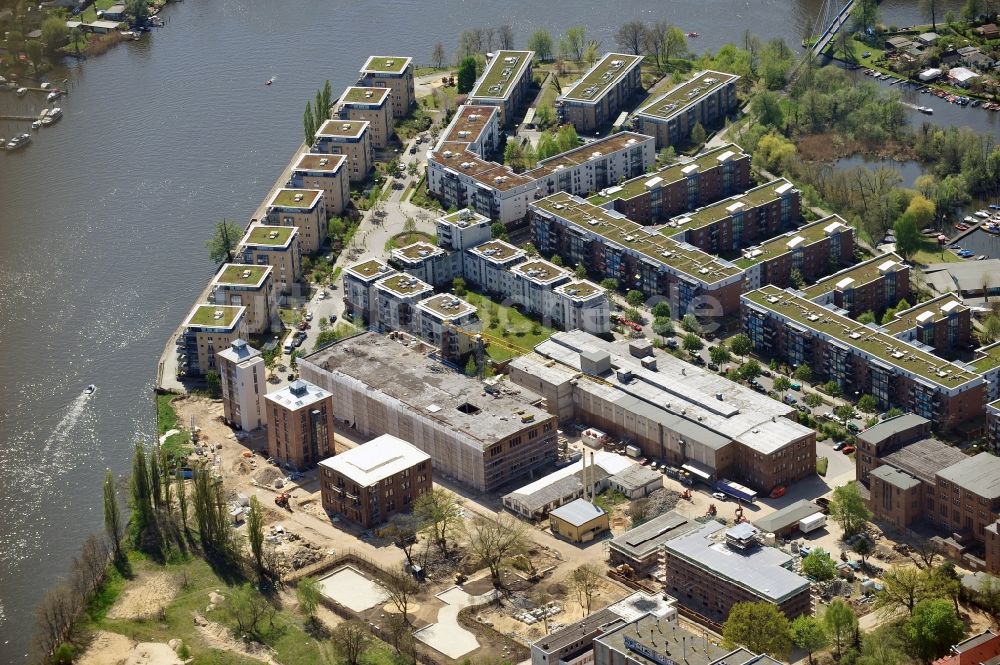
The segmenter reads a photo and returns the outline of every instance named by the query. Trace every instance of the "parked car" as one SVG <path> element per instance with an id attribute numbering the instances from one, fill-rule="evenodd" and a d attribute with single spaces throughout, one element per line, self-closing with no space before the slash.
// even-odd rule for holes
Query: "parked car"
<path id="1" fill-rule="evenodd" d="M 839 441 L 834 444 L 833 449 L 835 451 L 840 451 L 847 445 L 847 441 Z"/>
<path id="2" fill-rule="evenodd" d="M 416 145 L 412 146 L 411 146 L 409 150 L 409 154 L 416 154 L 417 150 L 417 149 Z"/>
<path id="3" fill-rule="evenodd" d="M 671 349 L 675 349 L 678 347 L 678 343 L 676 339 L 668 339 L 666 343 L 667 347 Z"/>
<path id="4" fill-rule="evenodd" d="M 705 360 L 700 356 L 696 355 L 692 357 L 690 362 L 697 365 L 702 366 L 706 364 Z"/>
<path id="5" fill-rule="evenodd" d="M 856 433 L 860 431 L 860 427 L 855 423 L 854 422 L 850 422 L 848 423 L 847 424 L 847 429 L 852 432 Z"/>
<path id="6" fill-rule="evenodd" d="M 827 420 L 834 420 L 835 418 L 834 414 L 831 412 L 827 411 L 820 414 L 820 417 Z"/>
<path id="7" fill-rule="evenodd" d="M 797 399 L 787 394 L 783 396 L 782 401 L 787 404 L 790 405 L 794 405 L 797 403 Z"/>
<path id="8" fill-rule="evenodd" d="M 306 320 L 307 321 L 311 322 L 313 319 L 313 313 L 311 312 L 307 312 L 305 316 Z"/>
<path id="9" fill-rule="evenodd" d="M 774 488 L 769 495 L 770 498 L 775 499 L 784 496 L 786 490 L 784 486 L 779 485 Z"/>
<path id="10" fill-rule="evenodd" d="M 792 382 L 790 385 L 791 390 L 795 391 L 799 391 L 801 388 L 801 384 L 797 382 Z"/>
<path id="11" fill-rule="evenodd" d="M 811 414 L 811 410 L 808 406 L 803 404 L 800 404 L 796 407 L 801 413 L 806 414 Z"/>
<path id="12" fill-rule="evenodd" d="M 762 368 L 761 373 L 761 375 L 766 377 L 770 377 L 772 376 L 772 372 L 768 369 L 766 368 Z"/>
<path id="13" fill-rule="evenodd" d="M 845 445 L 841 451 L 844 455 L 848 455 L 854 452 L 855 452 L 856 448 L 852 445 Z"/>
<path id="14" fill-rule="evenodd" d="M 716 363 L 712 362 L 708 362 L 707 367 L 708 369 L 714 371 L 718 371 L 719 367 Z"/>
<path id="15" fill-rule="evenodd" d="M 721 492 L 714 492 L 710 495 L 714 498 L 720 501 L 726 501 L 727 499 L 727 495 Z"/>

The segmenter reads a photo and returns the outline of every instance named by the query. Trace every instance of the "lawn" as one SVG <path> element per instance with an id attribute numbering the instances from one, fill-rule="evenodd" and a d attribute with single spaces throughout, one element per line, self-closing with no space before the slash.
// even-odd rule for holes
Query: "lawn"
<path id="1" fill-rule="evenodd" d="M 179 396 L 172 393 L 156 394 L 157 410 L 157 420 L 158 432 L 161 435 L 172 429 L 178 428 L 178 417 L 176 411 L 172 405 L 172 401 Z"/>
<path id="2" fill-rule="evenodd" d="M 938 244 L 935 240 L 929 239 L 923 239 L 919 250 L 912 255 L 911 260 L 913 263 L 926 265 L 934 263 L 955 262 L 963 261 L 955 253 Z"/>
<path id="3" fill-rule="evenodd" d="M 818 457 L 816 460 L 816 470 L 818 475 L 825 477 L 828 469 L 829 463 L 829 459 L 826 457 Z"/>
<path id="4" fill-rule="evenodd" d="M 418 231 L 405 231 L 391 237 L 386 241 L 385 248 L 388 251 L 397 248 L 405 247 L 417 242 L 424 242 L 432 244 L 436 244 L 436 239 L 432 236 L 426 233 Z"/>
<path id="5" fill-rule="evenodd" d="M 116 573 L 112 575 L 106 587 L 90 604 L 83 627 L 90 631 L 105 630 L 117 633 L 138 641 L 165 643 L 177 637 L 189 647 L 193 664 L 260 665 L 260 661 L 229 651 L 223 651 L 210 647 L 192 620 L 194 613 L 200 613 L 207 619 L 232 629 L 236 624 L 224 607 L 207 611 L 209 592 L 217 591 L 228 597 L 231 587 L 204 560 L 194 557 L 182 562 L 162 566 L 138 556 L 131 556 L 133 571 L 140 577 L 164 573 L 173 578 L 180 588 L 176 596 L 166 607 L 157 620 L 108 619 L 107 612 L 127 585 Z M 303 618 L 290 608 L 279 605 L 271 628 L 267 629 L 265 620 L 261 638 L 265 644 L 275 650 L 274 659 L 284 665 L 334 664 L 341 659 L 329 639 L 316 640 L 306 629 Z M 389 665 L 395 661 L 388 645 L 376 641 L 373 648 L 362 658 L 363 665 Z"/>
<path id="6" fill-rule="evenodd" d="M 512 308 L 495 302 L 486 296 L 468 291 L 464 298 L 476 307 L 479 318 L 482 322 L 484 337 L 491 342 L 487 348 L 487 352 L 492 361 L 501 362 L 531 352 L 536 345 L 549 338 L 554 333 L 553 329 L 547 327 Z"/>

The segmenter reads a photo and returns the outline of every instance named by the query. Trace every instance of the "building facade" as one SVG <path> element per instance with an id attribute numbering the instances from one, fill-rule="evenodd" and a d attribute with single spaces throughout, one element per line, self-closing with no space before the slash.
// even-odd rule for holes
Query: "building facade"
<path id="1" fill-rule="evenodd" d="M 528 97 L 532 83 L 532 61 L 535 55 L 533 51 L 502 50 L 495 53 L 489 62 L 467 98 L 467 104 L 478 106 L 496 106 L 499 110 L 499 120 L 502 126 L 509 126 L 517 123 L 519 110 L 529 101 Z"/>
<path id="2" fill-rule="evenodd" d="M 210 304 L 196 304 L 183 324 L 183 330 L 176 340 L 179 372 L 189 376 L 200 377 L 211 371 L 218 371 L 217 353 L 231 346 L 236 339 L 246 339 L 248 333 L 245 318 L 245 306 L 225 306 Z"/>
<path id="3" fill-rule="evenodd" d="M 301 279 L 301 253 L 298 228 L 293 226 L 273 226 L 261 224 L 252 224 L 238 246 L 236 254 L 242 263 L 260 266 L 271 266 L 274 283 L 277 294 L 288 294 L 292 291 L 293 285 Z"/>
<path id="4" fill-rule="evenodd" d="M 641 74 L 642 56 L 617 53 L 607 53 L 585 73 L 583 77 L 557 98 L 556 109 L 558 122 L 571 124 L 580 132 L 590 133 L 612 124 L 634 96 L 642 89 Z"/>
<path id="5" fill-rule="evenodd" d="M 380 331 L 400 330 L 409 332 L 413 331 L 417 322 L 416 303 L 433 295 L 433 287 L 410 275 L 403 273 L 396 273 L 377 281 L 374 287 L 375 296 L 374 311 L 367 313 L 365 318 Z"/>
<path id="6" fill-rule="evenodd" d="M 346 120 L 367 122 L 371 136 L 371 141 L 373 149 L 384 149 L 388 147 L 394 132 L 394 120 L 390 89 L 386 88 L 360 87 L 356 86 L 346 89 L 337 103 L 336 117 Z"/>
<path id="7" fill-rule="evenodd" d="M 383 435 L 333 457 L 322 460 L 319 464 L 322 504 L 327 513 L 334 513 L 363 528 L 372 528 L 384 523 L 397 513 L 408 512 L 416 500 L 432 489 L 432 465 L 430 456 L 397 437 Z"/>
<path id="8" fill-rule="evenodd" d="M 300 379 L 277 391 L 265 395 L 268 431 L 267 435 L 269 456 L 296 469 L 311 468 L 323 460 L 335 454 L 334 433 L 334 406 L 331 393 L 307 381 Z"/>
<path id="9" fill-rule="evenodd" d="M 269 225 L 284 226 L 295 226 L 299 231 L 299 247 L 304 254 L 314 254 L 321 249 L 327 238 L 327 212 L 323 202 L 324 192 L 318 189 L 280 189 L 275 192 L 267 206 L 266 220 Z"/>
<path id="10" fill-rule="evenodd" d="M 343 155 L 347 158 L 348 176 L 349 182 L 364 182 L 374 167 L 374 159 L 372 137 L 369 129 L 370 123 L 366 121 L 333 119 L 325 122 L 321 128 L 317 130 L 312 150 L 316 153 L 336 155 Z"/>
<path id="11" fill-rule="evenodd" d="M 785 234 L 744 250 L 743 255 L 737 262 L 744 267 L 745 287 L 750 290 L 769 284 L 785 289 L 796 284 L 794 276 L 806 283 L 812 283 L 829 274 L 851 265 L 854 260 L 854 241 L 853 230 L 838 215 L 832 215 L 817 221 L 807 224 Z"/>
<path id="12" fill-rule="evenodd" d="M 372 312 L 376 309 L 377 297 L 375 290 L 375 284 L 380 280 L 393 274 L 392 268 L 378 260 L 372 259 L 349 267 L 344 270 L 342 279 L 343 287 L 344 311 L 354 322 L 367 325 L 376 323 L 371 319 Z"/>
<path id="13" fill-rule="evenodd" d="M 264 398 L 267 389 L 265 364 L 261 353 L 241 339 L 233 340 L 230 347 L 217 352 L 217 362 L 219 370 L 225 421 L 232 426 L 244 431 L 250 431 L 258 429 L 266 424 L 266 412 Z"/>
<path id="14" fill-rule="evenodd" d="M 213 304 L 226 306 L 245 307 L 244 319 L 247 331 L 252 334 L 262 334 L 278 326 L 278 308 L 272 275 L 273 267 L 247 264 L 225 264 L 216 275 L 210 287 L 211 291 L 210 299 Z"/>
<path id="15" fill-rule="evenodd" d="M 706 129 L 718 125 L 738 109 L 736 84 L 740 77 L 732 74 L 707 70 L 695 74 L 691 79 L 676 86 L 666 93 L 656 98 L 638 111 L 633 120 L 634 127 L 638 131 L 655 137 L 658 149 L 668 146 L 676 146 L 687 142 L 695 125 L 700 124 Z"/>
<path id="16" fill-rule="evenodd" d="M 416 102 L 412 58 L 397 56 L 370 56 L 360 71 L 358 84 L 365 87 L 388 88 L 391 92 L 393 115 L 394 119 L 401 119 L 407 116 Z"/>
<path id="17" fill-rule="evenodd" d="M 330 155 L 315 153 L 305 153 L 300 156 L 292 171 L 289 185 L 293 188 L 322 190 L 323 194 L 323 202 L 328 216 L 341 215 L 350 205 L 349 179 L 346 166 L 347 158 L 343 155 Z"/>

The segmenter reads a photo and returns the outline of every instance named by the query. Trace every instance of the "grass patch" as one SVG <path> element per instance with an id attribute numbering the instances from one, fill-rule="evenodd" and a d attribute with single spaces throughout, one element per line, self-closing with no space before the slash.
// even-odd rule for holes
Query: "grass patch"
<path id="1" fill-rule="evenodd" d="M 816 460 L 816 471 L 819 476 L 825 477 L 828 469 L 829 463 L 829 459 L 826 457 L 818 457 Z"/>
<path id="2" fill-rule="evenodd" d="M 298 322 L 300 318 L 300 311 L 293 308 L 279 308 L 279 315 L 282 322 L 288 327 L 294 327 Z"/>
<path id="3" fill-rule="evenodd" d="M 911 258 L 911 262 L 925 265 L 934 263 L 959 262 L 963 260 L 953 252 L 938 244 L 936 240 L 926 239 L 922 239 L 920 247 Z"/>
<path id="4" fill-rule="evenodd" d="M 157 394 L 156 398 L 157 406 L 157 420 L 158 432 L 161 435 L 172 429 L 177 429 L 179 421 L 177 413 L 172 404 L 173 400 L 179 396 L 171 392 L 163 394 Z"/>
<path id="5" fill-rule="evenodd" d="M 554 332 L 552 328 L 547 327 L 512 308 L 500 304 L 481 294 L 468 291 L 464 298 L 477 308 L 477 313 L 483 325 L 483 335 L 490 343 L 487 347 L 487 353 L 492 360 L 500 362 L 531 352 L 536 345 L 549 338 Z"/>
<path id="6" fill-rule="evenodd" d="M 386 241 L 385 248 L 386 251 L 407 246 L 417 242 L 426 242 L 430 244 L 435 244 L 436 240 L 432 235 L 419 231 L 405 231 L 391 237 Z"/>
<path id="7" fill-rule="evenodd" d="M 117 600 L 124 589 L 127 581 L 115 566 L 109 566 L 104 582 L 97 588 L 87 602 L 85 613 L 87 620 L 94 622 L 101 621 L 106 617 L 107 613 Z"/>
<path id="8" fill-rule="evenodd" d="M 395 132 L 398 138 L 405 143 L 417 135 L 430 129 L 433 122 L 432 117 L 423 108 L 417 107 L 410 115 L 402 119 L 395 124 Z"/>
<path id="9" fill-rule="evenodd" d="M 166 438 L 161 447 L 162 454 L 169 459 L 178 460 L 186 459 L 193 451 L 191 432 L 183 430 Z"/>
<path id="10" fill-rule="evenodd" d="M 426 176 L 422 176 L 413 190 L 410 196 L 410 203 L 423 208 L 436 212 L 444 210 L 441 205 L 437 200 L 430 196 L 427 189 Z"/>
<path id="11" fill-rule="evenodd" d="M 617 490 L 609 489 L 597 495 L 595 499 L 595 504 L 606 512 L 610 514 L 615 506 L 629 501 L 626 496 Z"/>

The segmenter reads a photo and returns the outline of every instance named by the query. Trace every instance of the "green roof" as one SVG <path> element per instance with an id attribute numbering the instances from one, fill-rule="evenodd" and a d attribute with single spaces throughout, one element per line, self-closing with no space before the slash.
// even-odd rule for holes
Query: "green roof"
<path id="1" fill-rule="evenodd" d="M 587 202 L 581 201 L 563 191 L 532 203 L 534 207 L 552 215 L 563 218 L 584 231 L 602 236 L 608 241 L 652 259 L 656 263 L 704 284 L 710 284 L 741 275 L 742 271 L 732 264 L 686 244 L 647 229 L 639 224 Z"/>
<path id="2" fill-rule="evenodd" d="M 836 273 L 819 281 L 815 284 L 804 289 L 807 298 L 811 300 L 838 289 L 837 284 L 847 278 L 854 279 L 853 288 L 870 283 L 880 277 L 881 273 L 880 267 L 887 262 L 894 262 L 905 266 L 901 257 L 892 253 L 878 256 Z"/>
<path id="3" fill-rule="evenodd" d="M 836 215 L 832 215 L 817 221 L 807 224 L 793 231 L 771 239 L 757 246 L 746 249 L 742 257 L 733 262 L 745 269 L 758 263 L 771 260 L 792 250 L 790 244 L 796 244 L 796 238 L 803 238 L 797 244 L 806 247 L 827 237 L 826 228 L 835 222 L 841 224 L 848 228 L 843 219 Z"/>
<path id="4" fill-rule="evenodd" d="M 614 53 L 608 53 L 587 72 L 582 79 L 578 82 L 566 93 L 562 95 L 562 99 L 582 102 L 593 103 L 602 98 L 604 94 L 628 72 L 642 61 L 642 56 Z"/>
<path id="5" fill-rule="evenodd" d="M 585 280 L 574 280 L 559 286 L 555 290 L 563 294 L 576 299 L 585 299 L 599 293 L 604 293 L 604 289 L 589 281 Z"/>
<path id="6" fill-rule="evenodd" d="M 450 294 L 439 294 L 428 298 L 419 302 L 418 306 L 430 309 L 445 318 L 453 319 L 467 314 L 477 312 L 476 307 L 462 299 Z"/>
<path id="7" fill-rule="evenodd" d="M 433 290 L 432 286 L 413 276 L 403 273 L 393 275 L 378 282 L 377 286 L 384 288 L 397 294 L 403 296 L 408 296 Z"/>
<path id="8" fill-rule="evenodd" d="M 356 138 L 360 136 L 368 124 L 368 121 L 335 119 L 331 119 L 326 121 L 315 134 L 319 137 L 337 137 Z"/>
<path id="9" fill-rule="evenodd" d="M 354 86 L 346 89 L 340 100 L 341 103 L 359 104 L 380 105 L 386 101 L 391 91 L 387 88 L 364 87 Z"/>
<path id="10" fill-rule="evenodd" d="M 731 82 L 738 80 L 740 76 L 714 71 L 707 70 L 697 74 L 687 81 L 676 86 L 666 93 L 658 97 L 637 112 L 638 115 L 647 116 L 658 119 L 667 119 L 678 114 L 691 104 L 696 103 L 708 95 Z"/>
<path id="11" fill-rule="evenodd" d="M 282 226 L 258 225 L 253 225 L 247 237 L 247 244 L 266 246 L 278 246 L 283 247 L 288 244 L 292 235 L 297 232 L 297 227 L 291 226 L 286 227 Z"/>
<path id="12" fill-rule="evenodd" d="M 268 266 L 262 266 L 243 264 L 226 264 L 215 279 L 215 283 L 220 284 L 224 284 L 246 286 L 256 286 L 260 285 L 271 268 Z"/>
<path id="13" fill-rule="evenodd" d="M 542 259 L 534 259 L 517 264 L 511 268 L 512 271 L 529 279 L 542 283 L 547 283 L 562 277 L 568 277 L 570 273 L 566 270 L 549 262 Z"/>
<path id="14" fill-rule="evenodd" d="M 274 196 L 269 205 L 273 207 L 290 208 L 295 208 L 307 210 L 312 208 L 321 198 L 323 193 L 322 190 L 302 189 L 281 189 Z"/>
<path id="15" fill-rule="evenodd" d="M 856 348 L 881 361 L 944 388 L 951 389 L 976 379 L 979 375 L 946 361 L 898 339 L 880 330 L 867 326 L 772 285 L 744 294 L 744 299 L 757 305 L 763 309 L 777 313 L 805 328 L 819 332 L 845 346 Z"/>
<path id="16" fill-rule="evenodd" d="M 396 74 L 402 74 L 410 62 L 412 58 L 400 56 L 371 56 L 365 64 L 361 72 L 372 72 Z"/>
<path id="17" fill-rule="evenodd" d="M 484 257 L 495 261 L 502 262 L 519 255 L 525 255 L 524 251 L 508 243 L 501 240 L 492 240 L 477 246 L 469 250 Z"/>
<path id="18" fill-rule="evenodd" d="M 953 294 L 944 294 L 924 302 L 902 312 L 897 312 L 896 317 L 889 323 L 882 326 L 891 334 L 898 334 L 916 327 L 918 323 L 917 319 L 928 313 L 932 315 L 929 320 L 937 322 L 949 316 L 940 308 L 953 300 L 961 304 L 961 300 Z"/>
<path id="19" fill-rule="evenodd" d="M 245 308 L 241 306 L 226 306 L 207 304 L 200 304 L 192 312 L 186 324 L 188 326 L 196 326 L 216 328 L 231 328 Z M 217 316 L 220 312 L 222 316 Z"/>
<path id="20" fill-rule="evenodd" d="M 489 64 L 468 98 L 505 99 L 513 86 L 521 77 L 533 58 L 534 52 L 530 51 L 509 51 L 505 50 L 498 52 Z"/>
<path id="21" fill-rule="evenodd" d="M 385 274 L 389 269 L 383 262 L 372 259 L 347 268 L 347 272 L 353 273 L 362 278 L 368 279 Z"/>
<path id="22" fill-rule="evenodd" d="M 419 241 L 412 244 L 394 250 L 393 254 L 403 257 L 410 260 L 421 260 L 437 254 L 442 254 L 444 250 L 432 244 L 423 241 Z"/>
<path id="23" fill-rule="evenodd" d="M 978 358 L 974 361 L 969 363 L 976 371 L 984 373 L 1000 366 L 1000 343 L 996 343 L 981 348 L 976 351 Z"/>
<path id="24" fill-rule="evenodd" d="M 654 174 L 645 174 L 627 181 L 619 185 L 607 188 L 587 199 L 591 204 L 600 205 L 618 199 L 627 200 L 640 195 L 648 191 L 647 183 L 653 182 L 659 179 L 658 185 L 666 185 L 686 178 L 691 171 L 691 165 L 697 165 L 696 172 L 702 172 L 720 165 L 729 159 L 748 157 L 739 146 L 730 144 L 700 153 L 690 160 L 670 164 L 660 167 Z M 725 160 L 720 160 L 724 155 L 728 155 Z"/>
<path id="25" fill-rule="evenodd" d="M 438 220 L 452 225 L 460 225 L 464 223 L 471 225 L 483 222 L 489 222 L 489 218 L 468 208 L 464 208 L 455 212 L 444 215 Z"/>
<path id="26" fill-rule="evenodd" d="M 728 198 L 713 204 L 698 209 L 692 212 L 672 218 L 670 225 L 662 229 L 663 234 L 673 235 L 679 231 L 702 228 L 725 219 L 738 210 L 747 211 L 768 204 L 777 200 L 785 193 L 794 190 L 794 186 L 785 178 L 780 178 L 746 191 L 742 194 Z"/>

